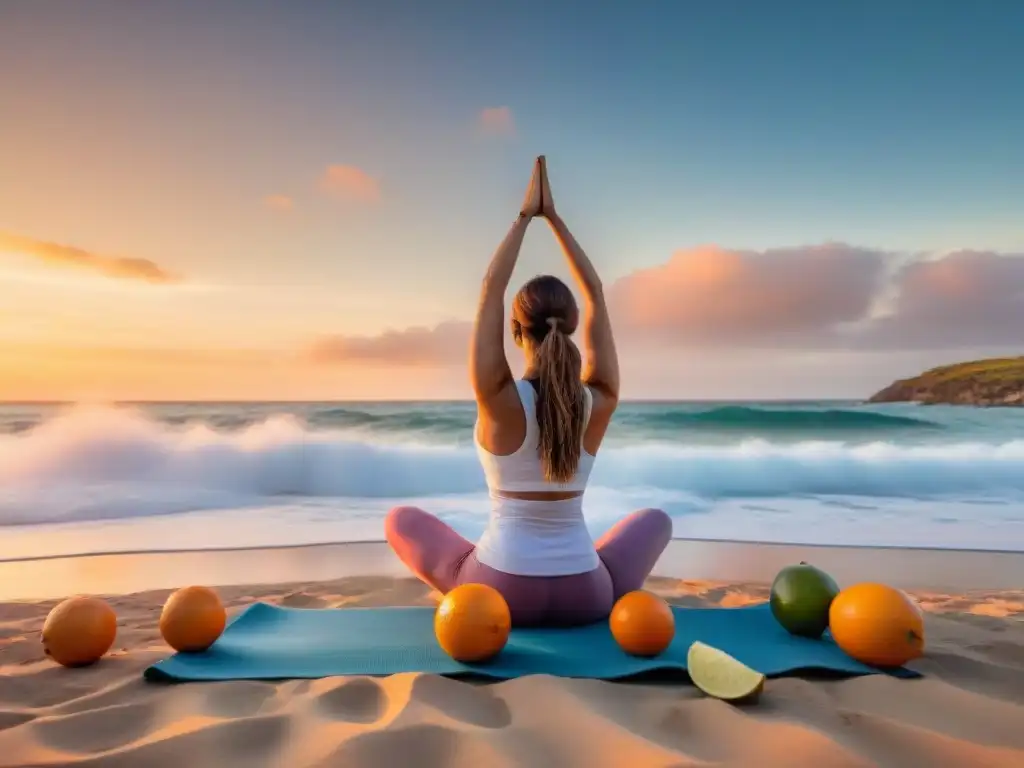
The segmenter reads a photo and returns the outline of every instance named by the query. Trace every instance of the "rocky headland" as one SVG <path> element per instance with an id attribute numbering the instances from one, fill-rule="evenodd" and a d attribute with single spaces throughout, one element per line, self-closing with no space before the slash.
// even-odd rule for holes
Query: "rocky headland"
<path id="1" fill-rule="evenodd" d="M 934 368 L 914 377 L 896 381 L 871 397 L 868 401 L 873 403 L 896 402 L 918 402 L 924 404 L 945 404 L 987 407 L 1012 406 L 1024 407 L 1024 357 L 983 359 Z"/>

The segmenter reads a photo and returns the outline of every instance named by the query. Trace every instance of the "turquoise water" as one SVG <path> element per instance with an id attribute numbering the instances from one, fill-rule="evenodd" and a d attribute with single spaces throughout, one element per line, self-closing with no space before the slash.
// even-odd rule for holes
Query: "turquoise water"
<path id="1" fill-rule="evenodd" d="M 238 546 L 381 538 L 381 517 L 392 504 L 410 501 L 435 511 L 470 537 L 480 531 L 488 507 L 483 480 L 472 449 L 472 403 L 169 404 L 98 407 L 0 405 L 0 558 L 87 551 Z M 636 507 L 661 506 L 674 517 L 676 536 L 853 544 L 947 546 L 1024 550 L 1024 409 L 985 409 L 827 402 L 673 402 L 624 404 L 617 413 L 596 465 L 585 508 L 595 535 L 622 514 Z"/>
<path id="2" fill-rule="evenodd" d="M 622 443 L 664 441 L 683 443 L 724 443 L 741 436 L 788 440 L 871 440 L 883 436 L 903 442 L 955 442 L 978 439 L 995 443 L 1024 436 L 1024 409 L 982 409 L 904 404 L 869 405 L 851 401 L 724 402 L 651 402 L 622 404 L 615 417 L 608 437 Z M 272 417 L 286 414 L 302 420 L 313 430 L 359 430 L 370 434 L 454 444 L 470 440 L 476 410 L 471 402 L 399 402 L 391 403 L 333 403 L 159 404 L 135 406 L 140 412 L 166 425 L 204 424 L 220 430 L 236 430 L 256 425 Z M 66 412 L 61 406 L 0 405 L 0 434 L 21 434 Z"/>

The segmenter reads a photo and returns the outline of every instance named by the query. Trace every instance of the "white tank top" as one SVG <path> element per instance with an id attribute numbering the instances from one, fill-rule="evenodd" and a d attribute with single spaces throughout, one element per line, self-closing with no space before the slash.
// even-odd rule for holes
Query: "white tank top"
<path id="1" fill-rule="evenodd" d="M 492 507 L 488 526 L 476 547 L 476 556 L 479 562 L 502 572 L 527 576 L 558 576 L 589 572 L 599 567 L 599 559 L 582 513 L 582 495 L 562 500 L 522 500 L 502 497 L 496 492 L 549 492 L 584 491 L 596 457 L 582 450 L 576 475 L 567 483 L 546 482 L 538 453 L 539 433 L 536 411 L 536 394 L 531 382 L 519 380 L 516 385 L 526 418 L 526 435 L 520 447 L 512 454 L 501 456 L 490 453 L 477 441 L 474 427 L 474 440 L 490 493 Z M 592 411 L 592 393 L 585 387 L 585 429 Z"/>

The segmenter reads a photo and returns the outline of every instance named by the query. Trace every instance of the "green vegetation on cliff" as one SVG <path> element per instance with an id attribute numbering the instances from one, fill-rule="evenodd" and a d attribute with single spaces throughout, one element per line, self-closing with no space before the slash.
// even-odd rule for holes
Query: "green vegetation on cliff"
<path id="1" fill-rule="evenodd" d="M 872 396 L 868 402 L 919 402 L 927 404 L 947 404 L 985 406 L 1024 406 L 1024 357 L 990 359 L 966 362 L 934 368 L 915 377 L 897 381 Z"/>

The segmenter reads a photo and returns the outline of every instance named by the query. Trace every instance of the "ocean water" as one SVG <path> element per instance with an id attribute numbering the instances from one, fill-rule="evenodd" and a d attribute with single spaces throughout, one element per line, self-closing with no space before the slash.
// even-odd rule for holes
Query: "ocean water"
<path id="1" fill-rule="evenodd" d="M 472 444 L 472 403 L 163 404 L 112 406 L 0 405 L 0 560 L 76 553 L 241 547 L 381 539 L 383 514 L 394 504 L 413 503 L 438 514 L 470 538 L 481 533 L 489 505 Z M 595 537 L 632 509 L 657 505 L 672 515 L 676 537 L 830 544 L 951 547 L 1024 551 L 1024 410 L 862 404 L 854 402 L 720 403 L 665 402 L 622 405 L 597 460 L 585 503 L 586 517 Z"/>

